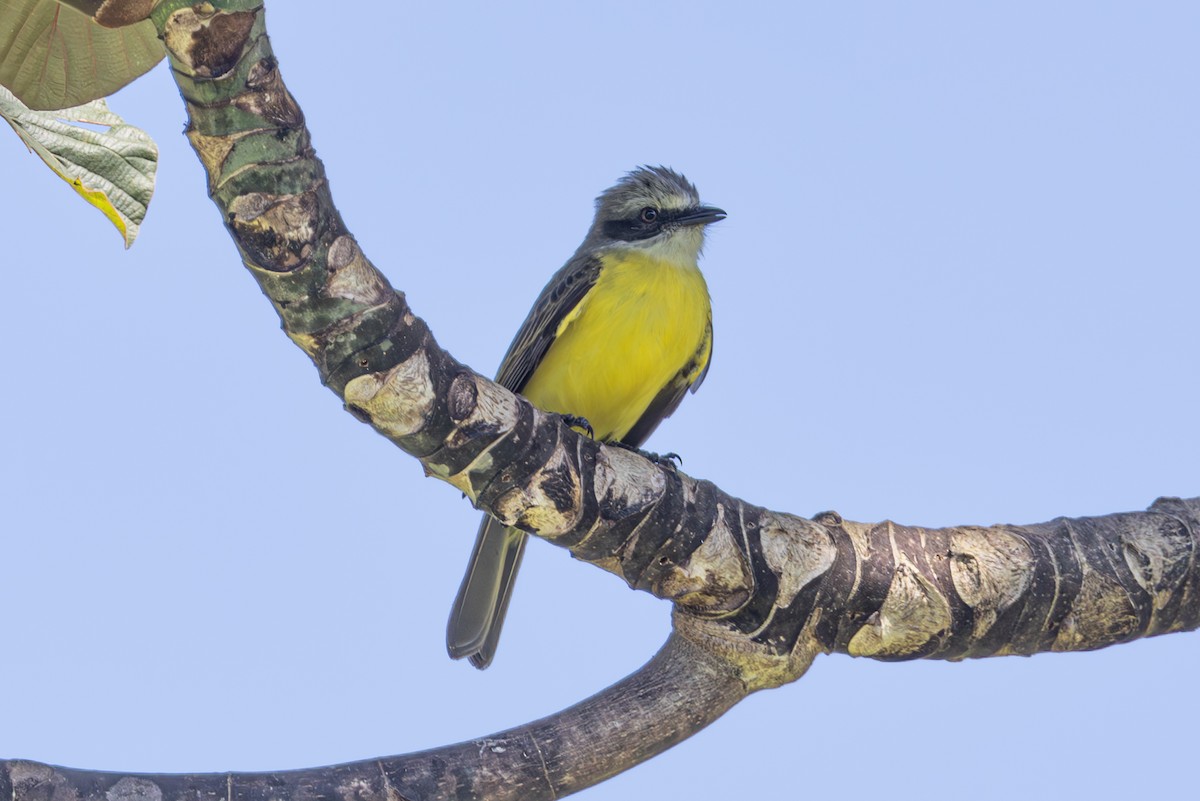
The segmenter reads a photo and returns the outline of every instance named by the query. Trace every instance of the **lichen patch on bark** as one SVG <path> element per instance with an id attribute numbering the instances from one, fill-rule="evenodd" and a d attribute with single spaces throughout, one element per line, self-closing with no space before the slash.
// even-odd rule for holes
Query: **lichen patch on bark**
<path id="1" fill-rule="evenodd" d="M 1082 586 L 1074 601 L 1071 611 L 1063 621 L 1053 645 L 1053 650 L 1060 651 L 1078 650 L 1082 648 L 1097 648 L 1127 639 L 1137 630 L 1138 619 L 1131 604 L 1120 586 L 1101 573 L 1085 565 Z"/>
<path id="2" fill-rule="evenodd" d="M 708 535 L 683 563 L 669 569 L 659 585 L 659 593 L 664 597 L 671 598 L 689 611 L 704 614 L 736 611 L 746 600 L 752 591 L 753 583 L 752 571 L 737 543 L 736 535 L 726 518 L 727 510 L 719 505 L 716 520 Z"/>
<path id="3" fill-rule="evenodd" d="M 234 229 L 241 247 L 256 267 L 273 272 L 290 272 L 306 264 L 313 252 L 319 229 L 318 218 L 319 204 L 315 189 L 298 194 L 278 195 L 263 193 L 249 193 L 237 197 L 229 204 L 228 221 Z"/>
<path id="4" fill-rule="evenodd" d="M 330 275 L 322 293 L 326 296 L 350 300 L 363 306 L 384 305 L 391 297 L 393 292 L 381 275 L 366 259 L 353 237 L 347 234 L 338 237 L 331 246 L 327 258 Z"/>
<path id="5" fill-rule="evenodd" d="M 605 510 L 605 518 L 618 519 L 641 511 L 655 502 L 666 491 L 666 480 L 661 470 L 636 454 L 617 447 L 603 448 L 596 462 L 594 486 L 597 496 Z"/>
<path id="6" fill-rule="evenodd" d="M 409 435 L 421 429 L 435 402 L 430 383 L 430 365 L 426 352 L 421 350 L 383 374 L 373 373 L 352 379 L 345 387 L 344 396 L 346 405 L 358 411 L 388 438 L 396 439 Z"/>
<path id="7" fill-rule="evenodd" d="M 915 655 L 933 640 L 949 630 L 951 621 L 949 604 L 936 585 L 929 581 L 907 558 L 901 555 L 894 571 L 892 583 L 883 605 L 851 639 L 848 651 L 853 656 L 891 657 Z"/>
<path id="8" fill-rule="evenodd" d="M 1034 557 L 1029 547 L 1021 538 L 1011 535 L 1001 527 L 986 529 L 975 527 L 963 527 L 951 531 L 950 570 L 954 589 L 965 604 L 972 608 L 975 617 L 973 636 L 982 638 L 995 623 L 999 614 L 1018 601 L 1028 588 L 1031 580 Z"/>
<path id="9" fill-rule="evenodd" d="M 535 479 L 531 485 L 514 487 L 496 500 L 494 506 L 501 519 L 528 530 L 537 530 L 541 536 L 552 540 L 557 533 L 571 530 L 578 519 L 581 509 L 579 476 L 565 448 L 557 448 L 552 451 L 550 459 L 537 471 Z"/>
<path id="10" fill-rule="evenodd" d="M 759 526 L 763 555 L 767 565 L 776 575 L 779 581 L 776 604 L 781 607 L 789 606 L 801 590 L 826 572 L 832 566 L 837 554 L 835 547 L 827 529 L 800 518 L 768 512 L 764 514 Z"/>
<path id="11" fill-rule="evenodd" d="M 210 5 L 199 3 L 174 12 L 166 28 L 164 42 L 175 58 L 186 64 L 197 77 L 208 78 L 223 76 L 233 69 L 245 47 L 256 18 L 252 12 L 219 12 Z"/>
<path id="12" fill-rule="evenodd" d="M 276 62 L 272 59 L 264 59 L 255 63 L 251 68 L 247 83 L 248 91 L 242 93 L 234 98 L 234 105 L 241 110 L 259 117 L 275 126 L 283 128 L 292 128 L 302 125 L 304 121 L 301 109 L 284 85 Z"/>
<path id="13" fill-rule="evenodd" d="M 189 127 L 186 135 L 205 168 L 210 194 L 217 188 L 217 183 L 224 170 L 224 165 L 237 140 L 237 136 L 209 136 Z"/>

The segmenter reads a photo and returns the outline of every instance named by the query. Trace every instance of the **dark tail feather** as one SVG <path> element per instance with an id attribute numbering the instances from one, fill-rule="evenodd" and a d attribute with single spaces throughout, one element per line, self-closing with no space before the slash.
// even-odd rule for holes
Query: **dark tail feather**
<path id="1" fill-rule="evenodd" d="M 447 646 L 450 656 L 455 659 L 469 657 L 472 664 L 479 669 L 487 668 L 493 658 L 528 535 L 519 530 L 507 528 L 490 517 L 485 517 L 481 524 L 467 570 L 452 608 L 447 630 Z"/>

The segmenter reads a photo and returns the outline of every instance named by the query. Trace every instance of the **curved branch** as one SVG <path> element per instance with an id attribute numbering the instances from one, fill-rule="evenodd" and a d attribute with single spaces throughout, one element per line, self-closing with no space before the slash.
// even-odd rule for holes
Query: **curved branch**
<path id="1" fill-rule="evenodd" d="M 889 659 L 974 656 L 1093 648 L 1155 633 L 1199 626 L 1196 503 L 1161 503 L 1147 513 L 1019 527 L 927 529 L 846 522 L 832 512 L 810 520 L 753 506 L 704 481 L 655 465 L 628 451 L 598 445 L 451 358 L 361 251 L 338 215 L 297 105 L 285 88 L 266 36 L 260 7 L 246 0 L 220 11 L 180 5 L 156 10 L 189 113 L 188 135 L 208 172 L 210 190 L 244 259 L 279 313 L 286 333 L 313 358 L 324 382 L 343 397 L 349 411 L 422 461 L 427 473 L 450 483 L 495 516 L 570 549 L 574 555 L 676 604 L 676 626 L 734 664 L 751 687 L 773 686 L 801 676 L 814 652 L 835 650 Z"/>
<path id="2" fill-rule="evenodd" d="M 484 738 L 416 753 L 326 767 L 276 773 L 204 774 L 121 774 L 63 768 L 19 760 L 0 762 L 0 797 L 17 801 L 184 801 L 188 799 L 237 799 L 241 801 L 274 801 L 291 798 L 328 798 L 382 801 L 485 798 L 496 801 L 549 801 L 591 786 L 659 753 L 712 722 L 746 695 L 748 689 L 721 662 L 678 635 L 673 635 L 651 661 L 626 679 L 555 715 Z"/>
<path id="3" fill-rule="evenodd" d="M 188 135 L 208 173 L 209 189 L 246 264 L 278 311 L 286 332 L 314 361 L 324 382 L 343 397 L 349 411 L 422 461 L 427 472 L 462 490 L 474 503 L 675 604 L 675 633 L 661 654 L 634 676 L 562 714 L 490 739 L 388 760 L 291 773 L 184 777 L 118 777 L 11 762 L 0 791 L 19 799 L 213 794 L 281 798 L 327 791 L 392 801 L 410 792 L 427 797 L 513 792 L 527 798 L 552 797 L 587 786 L 658 752 L 705 725 L 750 691 L 797 679 L 821 650 L 889 659 L 948 658 L 1091 648 L 1200 625 L 1200 500 L 1161 499 L 1149 511 L 1020 527 L 926 529 L 845 521 L 832 512 L 809 520 L 752 506 L 708 483 L 652 464 L 627 451 L 600 446 L 453 360 L 361 251 L 335 209 L 300 110 L 284 86 L 267 38 L 260 4 L 247 0 L 195 4 L 166 0 L 154 12 L 189 112 Z"/>

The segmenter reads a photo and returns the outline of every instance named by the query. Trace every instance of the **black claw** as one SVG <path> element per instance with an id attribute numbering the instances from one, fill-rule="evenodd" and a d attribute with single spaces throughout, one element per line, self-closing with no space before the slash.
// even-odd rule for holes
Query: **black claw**
<path id="1" fill-rule="evenodd" d="M 639 451 L 643 456 L 655 464 L 666 468 L 672 471 L 676 471 L 678 462 L 678 467 L 682 467 L 682 459 L 678 454 L 671 452 L 660 454 L 644 451 Z"/>
<path id="2" fill-rule="evenodd" d="M 663 454 L 647 451 L 619 441 L 607 443 L 638 454 L 657 465 L 663 466 L 674 471 L 677 463 L 680 468 L 682 465 L 682 459 L 677 453 L 671 452 Z"/>
<path id="3" fill-rule="evenodd" d="M 594 439 L 594 430 L 590 423 L 586 418 L 579 416 L 567 414 L 560 415 L 563 420 L 569 427 L 576 428 L 581 428 L 589 438 Z"/>

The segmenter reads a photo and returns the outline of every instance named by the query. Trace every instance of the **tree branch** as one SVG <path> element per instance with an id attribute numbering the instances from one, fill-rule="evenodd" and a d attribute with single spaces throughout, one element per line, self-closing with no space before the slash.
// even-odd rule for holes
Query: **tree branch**
<path id="1" fill-rule="evenodd" d="M 209 13 L 181 4 L 156 10 L 190 116 L 188 135 L 208 172 L 210 190 L 246 263 L 278 310 L 286 333 L 311 356 L 325 383 L 342 396 L 349 411 L 422 461 L 427 473 L 453 484 L 481 508 L 571 550 L 574 555 L 621 576 L 629 585 L 674 602 L 689 634 L 725 651 L 755 688 L 795 679 L 817 649 L 894 659 L 933 656 L 948 658 L 1093 648 L 1152 633 L 1196 627 L 1195 586 L 1196 515 L 1193 506 L 1182 502 L 1139 516 L 1119 516 L 1024 527 L 928 529 L 851 523 L 830 512 L 810 520 L 753 506 L 704 481 L 653 464 L 626 450 L 602 447 L 459 363 L 438 346 L 427 327 L 363 254 L 338 215 L 298 107 L 281 80 L 258 5 L 247 2 Z"/>
<path id="2" fill-rule="evenodd" d="M 1026 526 L 932 529 L 849 522 L 830 512 L 809 520 L 752 506 L 705 482 L 652 464 L 627 451 L 599 446 L 452 359 L 361 251 L 340 219 L 299 109 L 284 85 L 267 38 L 260 5 L 246 0 L 193 5 L 171 0 L 154 11 L 191 117 L 187 133 L 208 173 L 209 190 L 247 266 L 274 305 L 288 334 L 314 361 L 324 382 L 343 398 L 348 409 L 499 519 L 547 538 L 642 589 L 675 602 L 675 633 L 659 656 L 631 678 L 559 715 L 485 740 L 388 760 L 285 774 L 127 778 L 9 763 L 12 797 L 231 794 L 226 782 L 237 784 L 239 795 L 350 792 L 367 799 L 519 791 L 523 797 L 554 797 L 580 789 L 653 755 L 710 722 L 748 692 L 796 680 L 822 650 L 889 659 L 948 658 L 1087 649 L 1200 625 L 1200 500 L 1160 499 L 1149 511 Z"/>
<path id="3" fill-rule="evenodd" d="M 180 801 L 202 799 L 236 799 L 240 801 L 277 801 L 281 799 L 322 798 L 386 801 L 485 798 L 497 801 L 549 801 L 591 786 L 666 749 L 713 721 L 746 695 L 747 690 L 720 661 L 675 634 L 649 663 L 626 679 L 558 714 L 487 737 L 417 753 L 327 767 L 277 773 L 127 775 L 62 768 L 18 760 L 0 762 L 0 798 L 22 801 Z"/>

